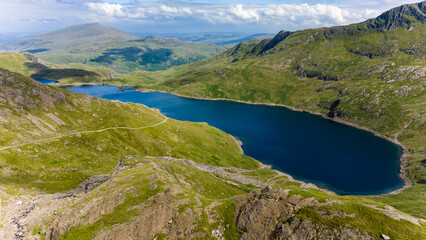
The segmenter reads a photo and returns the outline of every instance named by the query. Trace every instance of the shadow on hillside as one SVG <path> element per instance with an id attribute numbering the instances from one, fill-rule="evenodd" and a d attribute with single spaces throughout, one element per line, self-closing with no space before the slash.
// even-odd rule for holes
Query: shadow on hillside
<path id="1" fill-rule="evenodd" d="M 32 62 L 26 62 L 25 66 L 33 70 L 34 70 L 38 71 L 30 76 L 33 78 L 44 78 L 54 80 L 59 80 L 65 78 L 90 78 L 99 77 L 100 75 L 94 72 L 80 69 L 69 68 L 67 69 L 52 69 L 40 63 Z"/>

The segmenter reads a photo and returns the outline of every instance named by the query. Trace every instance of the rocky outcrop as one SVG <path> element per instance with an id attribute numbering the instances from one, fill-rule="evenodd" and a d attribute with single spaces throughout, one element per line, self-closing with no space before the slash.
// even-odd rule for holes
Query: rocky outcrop
<path id="1" fill-rule="evenodd" d="M 341 112 L 337 111 L 336 110 L 336 109 L 341 102 L 341 101 L 342 100 L 338 99 L 336 100 L 330 105 L 329 109 L 329 113 L 327 113 L 327 115 L 328 117 L 333 118 L 337 116 L 337 117 L 341 117 L 344 115 Z"/>
<path id="2" fill-rule="evenodd" d="M 176 185 L 171 185 L 167 186 L 162 190 L 147 199 L 147 200 L 130 207 L 126 210 L 138 212 L 127 221 L 113 220 L 117 223 L 109 227 L 100 229 L 91 239 L 145 239 L 149 240 L 153 239 L 158 235 L 166 235 L 168 239 L 182 239 L 205 238 L 205 233 L 193 230 L 201 216 L 201 203 L 198 197 L 194 197 L 197 203 L 193 208 L 187 208 L 183 210 L 179 207 L 188 203 L 190 199 L 182 197 L 183 189 Z M 137 176 L 131 175 L 119 176 L 115 175 L 102 185 L 105 189 L 109 189 L 107 194 L 104 190 L 97 188 L 90 192 L 87 199 L 83 198 L 79 199 L 75 207 L 66 208 L 58 215 L 53 220 L 46 231 L 45 239 L 59 239 L 70 231 L 73 227 L 82 226 L 88 226 L 102 220 L 104 216 L 112 213 L 132 195 L 139 197 L 139 194 L 134 186 L 129 186 L 124 189 L 116 185 Z M 148 176 L 151 191 L 157 189 L 160 182 L 165 181 L 165 176 L 155 173 Z M 81 189 L 86 185 L 81 184 L 77 190 L 76 194 L 85 194 Z M 146 180 L 140 179 L 140 181 L 148 181 Z"/>
<path id="3" fill-rule="evenodd" d="M 318 201 L 312 198 L 303 198 L 297 195 L 289 196 L 288 191 L 284 191 L 280 189 L 274 190 L 268 187 L 261 190 L 255 190 L 246 196 L 240 196 L 233 199 L 237 206 L 236 217 L 236 224 L 237 228 L 244 232 L 240 238 L 245 240 L 270 239 L 328 239 L 374 239 L 373 237 L 356 229 L 350 229 L 345 227 L 333 228 L 320 223 L 315 223 L 308 219 L 303 219 L 297 216 L 297 212 L 302 208 L 322 205 Z M 353 216 L 347 216 L 343 213 L 335 213 L 340 217 L 355 217 Z"/>
<path id="4" fill-rule="evenodd" d="M 281 31 L 272 39 L 262 48 L 258 54 L 259 55 L 261 55 L 265 53 L 269 50 L 273 48 L 292 34 L 292 32 L 286 31 Z"/>
<path id="5" fill-rule="evenodd" d="M 62 92 L 58 90 L 42 84 L 32 79 L 23 76 L 17 73 L 14 73 L 4 69 L 0 69 L 0 96 L 1 102 L 8 102 L 10 106 L 18 108 L 54 107 L 55 104 L 61 102 L 65 100 L 65 96 Z"/>

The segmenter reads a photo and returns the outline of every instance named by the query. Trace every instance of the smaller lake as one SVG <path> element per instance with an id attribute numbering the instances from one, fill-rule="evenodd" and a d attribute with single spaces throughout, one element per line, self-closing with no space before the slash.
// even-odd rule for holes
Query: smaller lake
<path id="1" fill-rule="evenodd" d="M 288 174 L 299 180 L 311 182 L 340 194 L 362 195 L 386 193 L 401 187 L 404 182 L 398 177 L 401 152 L 400 147 L 371 133 L 326 119 L 319 116 L 306 113 L 293 111 L 283 107 L 244 104 L 226 101 L 199 100 L 175 96 L 171 94 L 155 92 L 144 93 L 131 90 L 118 91 L 116 86 L 82 86 L 69 89 L 70 90 L 106 99 L 145 104 L 149 107 L 157 108 L 165 115 L 174 119 L 198 122 L 205 122 L 239 138 L 243 143 L 243 149 L 245 154 Z"/>
<path id="2" fill-rule="evenodd" d="M 59 81 L 51 80 L 36 78 L 34 78 L 35 80 L 41 83 L 46 84 L 53 84 L 58 82 Z"/>

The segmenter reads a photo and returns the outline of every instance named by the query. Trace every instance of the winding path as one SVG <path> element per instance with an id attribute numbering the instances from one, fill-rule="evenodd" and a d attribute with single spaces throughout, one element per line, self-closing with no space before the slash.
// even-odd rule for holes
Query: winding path
<path id="1" fill-rule="evenodd" d="M 54 137 L 41 139 L 32 141 L 17 145 L 6 146 L 4 147 L 0 147 L 0 151 L 9 149 L 16 148 L 32 144 L 36 144 L 42 142 L 51 141 L 57 139 L 74 135 L 92 133 L 98 133 L 110 130 L 120 129 L 133 130 L 137 130 L 155 127 L 160 125 L 164 123 L 168 120 L 168 117 L 165 117 L 164 120 L 158 123 L 148 126 L 134 128 L 130 127 L 113 127 L 97 130 L 84 131 L 65 134 L 61 134 L 57 136 Z"/>
<path id="2" fill-rule="evenodd" d="M 400 135 L 410 126 L 412 122 L 416 120 L 417 119 L 412 119 L 408 124 L 404 126 L 401 130 L 394 135 L 394 139 L 397 141 L 399 141 L 398 139 L 399 135 Z"/>

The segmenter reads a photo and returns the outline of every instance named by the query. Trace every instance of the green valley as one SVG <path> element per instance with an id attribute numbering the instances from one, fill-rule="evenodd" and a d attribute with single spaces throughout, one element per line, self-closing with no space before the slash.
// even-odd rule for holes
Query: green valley
<path id="1" fill-rule="evenodd" d="M 139 38 L 134 35 L 123 32 L 119 30 L 96 23 L 72 26 L 42 35 L 34 37 L 4 43 L 0 44 L 0 50 L 7 51 L 17 51 L 33 53 L 38 57 L 47 61 L 58 64 L 83 63 L 87 65 L 100 66 L 106 67 L 121 73 L 126 73 L 138 70 L 145 70 L 152 71 L 168 69 L 172 66 L 185 64 L 204 59 L 225 50 L 223 46 L 218 46 L 208 43 L 200 43 L 186 42 L 171 38 L 165 38 L 151 37 Z"/>

